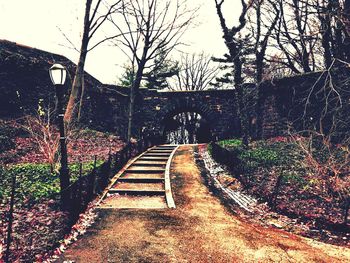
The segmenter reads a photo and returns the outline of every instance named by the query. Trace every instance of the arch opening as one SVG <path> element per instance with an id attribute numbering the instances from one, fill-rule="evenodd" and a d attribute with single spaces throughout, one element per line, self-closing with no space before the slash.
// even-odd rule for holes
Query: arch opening
<path id="1" fill-rule="evenodd" d="M 212 134 L 211 130 L 210 123 L 206 117 L 198 112 L 191 110 L 186 111 L 176 111 L 164 118 L 163 123 L 164 130 L 163 131 L 163 136 L 167 144 L 184 144 L 203 143 L 210 142 L 212 138 Z"/>

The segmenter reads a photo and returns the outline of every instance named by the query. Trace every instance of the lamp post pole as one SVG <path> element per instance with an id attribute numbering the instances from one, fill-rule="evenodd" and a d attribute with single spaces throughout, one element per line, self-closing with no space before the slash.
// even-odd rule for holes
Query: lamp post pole
<path id="1" fill-rule="evenodd" d="M 57 115 L 59 129 L 60 139 L 60 151 L 61 155 L 60 162 L 61 167 L 60 168 L 60 178 L 61 198 L 63 207 L 66 209 L 69 201 L 69 193 L 68 188 L 70 184 L 69 172 L 68 165 L 68 158 L 67 153 L 66 140 L 64 124 L 64 120 L 63 99 L 63 85 L 57 84 L 55 86 L 57 101 L 57 109 L 58 117 Z"/>
<path id="2" fill-rule="evenodd" d="M 68 165 L 68 161 L 65 132 L 64 121 L 63 97 L 64 93 L 64 85 L 66 77 L 66 68 L 59 64 L 54 64 L 49 71 L 51 80 L 55 87 L 56 96 L 57 100 L 57 108 L 56 108 L 58 116 L 57 115 L 59 129 L 60 139 L 60 152 L 61 156 L 60 161 L 60 175 L 59 173 L 60 180 L 61 200 L 62 208 L 66 210 L 69 206 L 70 192 L 68 188 L 70 184 L 70 181 Z"/>

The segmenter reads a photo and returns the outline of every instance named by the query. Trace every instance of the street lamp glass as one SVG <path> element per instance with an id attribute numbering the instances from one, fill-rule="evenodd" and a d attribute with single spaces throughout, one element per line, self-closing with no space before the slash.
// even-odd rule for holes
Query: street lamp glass
<path id="1" fill-rule="evenodd" d="M 66 78 L 66 68 L 60 64 L 54 64 L 49 70 L 50 77 L 53 84 L 56 85 L 64 85 Z"/>

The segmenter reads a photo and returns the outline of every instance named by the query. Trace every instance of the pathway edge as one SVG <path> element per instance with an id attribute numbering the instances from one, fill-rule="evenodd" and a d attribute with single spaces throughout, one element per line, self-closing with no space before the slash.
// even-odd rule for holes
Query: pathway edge
<path id="1" fill-rule="evenodd" d="M 175 202 L 173 198 L 171 187 L 170 178 L 170 169 L 172 161 L 173 158 L 175 153 L 179 147 L 178 145 L 172 152 L 170 155 L 166 165 L 165 172 L 165 195 L 167 204 L 169 208 L 174 209 L 176 208 Z"/>

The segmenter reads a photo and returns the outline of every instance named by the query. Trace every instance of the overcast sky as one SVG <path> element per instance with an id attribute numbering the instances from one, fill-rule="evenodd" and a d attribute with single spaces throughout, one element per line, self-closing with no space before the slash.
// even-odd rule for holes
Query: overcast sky
<path id="1" fill-rule="evenodd" d="M 68 48 L 69 44 L 63 35 L 60 31 L 64 32 L 78 48 L 82 30 L 85 0 L 0 0 L 0 39 L 4 39 L 62 55 L 67 57 L 76 63 L 78 58 L 78 53 L 72 49 Z M 203 51 L 210 55 L 221 56 L 226 50 L 223 40 L 218 18 L 215 11 L 214 0 L 187 0 L 190 6 L 201 6 L 196 22 L 200 25 L 196 27 L 188 30 L 182 41 L 188 43 L 188 46 L 182 47 L 182 51 L 190 53 Z M 96 78 L 105 83 L 116 83 L 122 71 L 122 67 L 127 61 L 125 57 L 118 51 L 107 46 L 101 46 L 89 53 L 86 64 L 86 70 Z M 240 0 L 226 0 L 226 15 L 230 15 L 230 20 L 231 24 L 238 20 L 238 16 L 241 8 Z M 172 57 L 177 58 L 178 54 L 174 53 Z"/>

